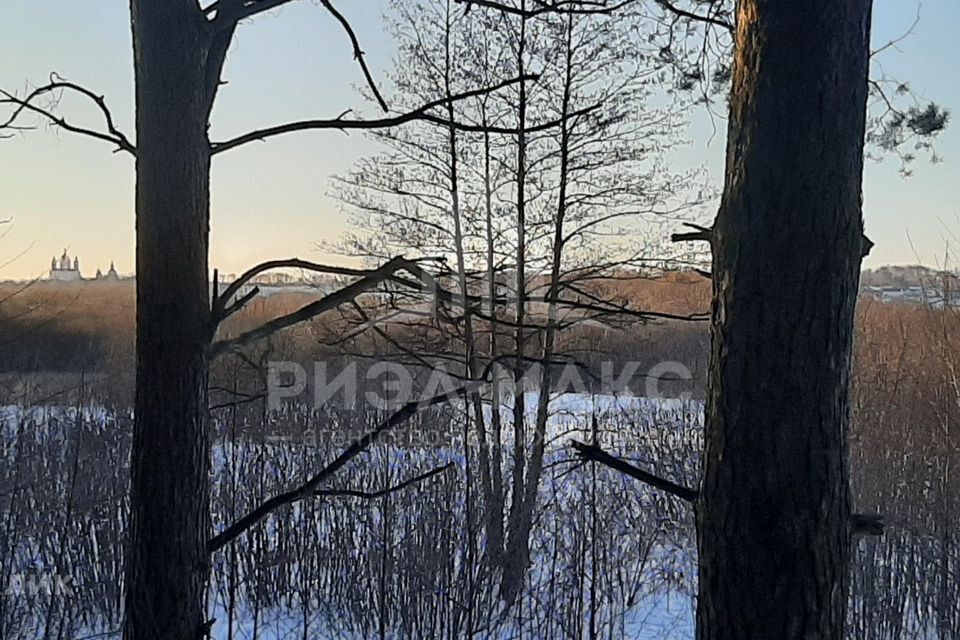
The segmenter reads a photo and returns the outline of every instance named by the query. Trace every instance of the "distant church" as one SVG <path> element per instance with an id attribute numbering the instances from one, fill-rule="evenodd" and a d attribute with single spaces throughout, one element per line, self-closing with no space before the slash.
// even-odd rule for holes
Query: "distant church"
<path id="1" fill-rule="evenodd" d="M 66 248 L 59 260 L 55 256 L 51 262 L 51 267 L 49 275 L 50 280 L 65 282 L 78 281 L 82 279 L 79 264 L 79 259 L 75 256 L 71 263 Z"/>
<path id="2" fill-rule="evenodd" d="M 80 271 L 79 259 L 74 256 L 72 261 L 66 249 L 58 260 L 55 256 L 51 262 L 51 267 L 48 279 L 52 281 L 67 282 L 72 282 L 84 280 Z M 120 277 L 116 271 L 114 263 L 111 262 L 108 272 L 105 274 L 98 268 L 96 272 L 95 281 L 119 281 Z"/>

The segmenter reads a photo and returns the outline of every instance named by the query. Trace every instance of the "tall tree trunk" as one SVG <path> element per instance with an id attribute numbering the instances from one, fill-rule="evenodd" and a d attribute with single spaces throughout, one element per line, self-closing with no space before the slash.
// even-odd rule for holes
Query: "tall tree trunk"
<path id="1" fill-rule="evenodd" d="M 512 553 L 520 578 L 515 580 L 517 585 L 522 584 L 522 576 L 529 564 L 529 543 L 539 496 L 539 490 L 544 460 L 552 385 L 551 366 L 555 353 L 558 320 L 558 306 L 555 300 L 559 298 L 561 286 L 561 270 L 564 252 L 564 227 L 568 206 L 568 186 L 570 174 L 571 140 L 571 125 L 568 119 L 573 91 L 573 14 L 567 14 L 565 21 L 565 39 L 563 77 L 559 132 L 559 155 L 557 209 L 553 225 L 553 238 L 547 294 L 547 320 L 543 334 L 533 444 L 524 485 L 522 508 L 511 532 Z"/>
<path id="2" fill-rule="evenodd" d="M 517 56 L 518 94 L 517 110 L 516 201 L 517 255 L 516 274 L 514 347 L 516 351 L 513 363 L 513 409 L 512 413 L 514 434 L 513 451 L 513 467 L 511 475 L 511 497 L 504 549 L 500 594 L 505 601 L 512 603 L 521 591 L 527 566 L 526 550 L 527 544 L 521 537 L 523 533 L 524 484 L 526 460 L 525 409 L 524 384 L 526 365 L 525 354 L 526 334 L 525 330 L 527 293 L 526 288 L 526 191 L 527 185 L 526 168 L 526 150 L 527 86 L 523 78 L 526 71 L 525 59 L 526 55 L 527 21 L 526 13 L 522 13 L 519 20 Z M 526 11 L 526 1 L 520 0 L 521 13 Z"/>
<path id="3" fill-rule="evenodd" d="M 738 1 L 736 51 L 730 113 L 725 191 L 713 234 L 713 324 L 704 474 L 698 514 L 699 563 L 698 635 L 699 639 L 842 638 L 847 595 L 850 533 L 847 448 L 848 378 L 853 322 L 861 259 L 861 196 L 871 0 L 814 0 L 803 2 Z"/>
<path id="4" fill-rule="evenodd" d="M 453 235 L 457 272 L 457 286 L 463 302 L 464 360 L 464 376 L 475 380 L 478 376 L 472 309 L 468 300 L 470 293 L 467 280 L 463 214 L 460 197 L 459 156 L 458 134 L 455 127 L 449 126 L 448 131 L 450 211 L 454 227 Z M 480 433 L 484 433 L 485 429 L 481 398 L 479 393 L 471 393 L 466 398 L 464 421 L 465 519 L 466 530 L 464 575 L 466 584 L 465 631 L 471 635 L 474 625 L 474 577 L 475 551 L 473 509 L 471 490 L 472 480 L 472 468 L 470 456 L 470 421 L 472 415 Z M 445 7 L 444 28 L 444 95 L 447 100 L 447 116 L 450 123 L 455 121 L 452 83 L 454 46 L 453 39 L 453 11 L 452 0 L 447 0 Z M 489 467 L 481 464 L 481 485 L 485 502 L 490 499 Z"/>
<path id="5" fill-rule="evenodd" d="M 134 434 L 131 465 L 131 517 L 127 555 L 124 636 L 127 640 L 183 640 L 201 637 L 208 561 L 205 545 L 208 533 L 208 445 L 205 425 L 209 312 L 208 286 L 209 150 L 206 128 L 210 96 L 206 77 L 207 37 L 194 2 L 131 0 L 135 60 L 137 152 L 136 171 L 137 370 Z"/>
<path id="6" fill-rule="evenodd" d="M 503 521 L 505 502 L 502 468 L 502 433 L 500 379 L 498 369 L 493 370 L 494 383 L 490 385 L 490 435 L 488 440 L 485 422 L 478 418 L 479 445 L 481 469 L 489 480 L 484 479 L 484 488 L 489 487 L 489 494 L 484 496 L 485 521 L 488 550 L 493 565 L 499 566 L 504 549 Z M 484 224 L 486 248 L 486 278 L 487 292 L 486 311 L 491 319 L 489 323 L 488 356 L 491 362 L 498 354 L 498 309 L 496 301 L 498 292 L 494 226 L 492 154 L 490 134 L 486 131 L 483 135 L 484 181 Z M 484 126 L 488 125 L 486 107 L 483 103 L 481 121 Z"/>

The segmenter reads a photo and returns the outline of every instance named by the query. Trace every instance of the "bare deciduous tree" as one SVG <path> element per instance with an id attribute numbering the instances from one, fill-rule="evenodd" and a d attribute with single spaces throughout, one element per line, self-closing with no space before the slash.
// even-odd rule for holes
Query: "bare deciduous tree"
<path id="1" fill-rule="evenodd" d="M 460 103 L 448 115 L 452 122 L 509 123 L 519 131 L 511 137 L 421 126 L 373 133 L 387 151 L 360 161 L 358 169 L 340 179 L 335 193 L 352 213 L 356 232 L 346 239 L 345 250 L 378 259 L 397 253 L 445 256 L 451 269 L 440 276 L 451 285 L 451 300 L 435 301 L 400 296 L 391 310 L 349 309 L 346 317 L 416 367 L 455 367 L 458 375 L 474 381 L 485 363 L 499 357 L 510 364 L 504 372 L 514 379 L 512 418 L 501 414 L 501 387 L 467 397 L 466 412 L 477 434 L 476 459 L 466 467 L 478 476 L 486 561 L 500 580 L 501 599 L 512 604 L 523 587 L 529 562 L 529 540 L 538 509 L 550 403 L 560 363 L 576 362 L 561 339 L 572 329 L 592 322 L 605 326 L 653 318 L 656 314 L 637 309 L 602 290 L 601 283 L 641 276 L 655 257 L 650 246 L 638 242 L 643 224 L 682 212 L 696 202 L 695 175 L 675 176 L 663 166 L 663 156 L 678 139 L 685 101 L 654 107 L 672 70 L 638 33 L 656 30 L 641 14 L 618 19 L 602 14 L 483 14 L 466 17 L 453 1 L 399 2 L 395 30 L 402 54 L 393 75 L 400 100 L 415 103 L 449 95 L 461 83 L 486 85 L 509 75 L 537 70 L 538 84 L 518 83 L 513 90 Z M 531 383 L 540 390 L 533 418 L 527 413 L 524 387 Z M 512 440 L 503 456 L 504 436 Z M 543 121 L 558 123 L 544 130 Z"/>

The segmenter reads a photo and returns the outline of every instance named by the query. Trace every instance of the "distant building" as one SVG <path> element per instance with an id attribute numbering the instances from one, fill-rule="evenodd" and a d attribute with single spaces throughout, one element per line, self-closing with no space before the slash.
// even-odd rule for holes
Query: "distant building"
<path id="1" fill-rule="evenodd" d="M 76 256 L 72 258 L 68 255 L 66 248 L 60 258 L 53 258 L 51 262 L 51 266 L 48 278 L 50 281 L 65 282 L 77 282 L 85 280 L 89 281 L 89 278 L 85 279 L 81 274 L 79 260 Z M 97 269 L 93 280 L 100 282 L 118 282 L 125 279 L 118 274 L 114 262 L 111 261 L 109 269 L 105 274 L 101 269 Z"/>
<path id="2" fill-rule="evenodd" d="M 49 275 L 50 280 L 65 282 L 78 281 L 82 279 L 79 264 L 79 259 L 76 257 L 71 261 L 66 248 L 59 260 L 55 256 L 51 262 L 51 267 Z"/>
<path id="3" fill-rule="evenodd" d="M 119 281 L 120 277 L 115 269 L 115 265 L 112 260 L 108 272 L 104 275 L 100 269 L 97 270 L 95 279 L 98 281 Z"/>

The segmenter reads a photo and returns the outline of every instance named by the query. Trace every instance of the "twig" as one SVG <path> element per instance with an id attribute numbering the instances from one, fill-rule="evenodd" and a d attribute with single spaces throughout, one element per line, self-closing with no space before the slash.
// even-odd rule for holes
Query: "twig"
<path id="1" fill-rule="evenodd" d="M 333 5 L 329 0 L 320 0 L 323 5 L 334 17 L 340 23 L 350 39 L 352 44 L 354 57 L 360 66 L 368 85 L 377 101 L 384 112 L 389 112 L 388 106 L 378 89 L 371 73 L 365 61 L 364 54 L 357 37 L 349 22 Z"/>

